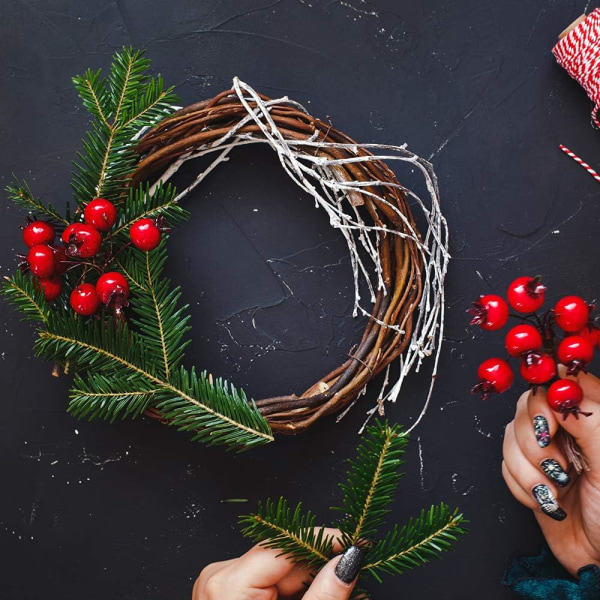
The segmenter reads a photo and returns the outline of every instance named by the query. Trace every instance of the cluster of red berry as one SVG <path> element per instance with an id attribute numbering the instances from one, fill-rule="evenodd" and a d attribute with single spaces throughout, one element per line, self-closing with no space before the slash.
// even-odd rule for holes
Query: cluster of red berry
<path id="1" fill-rule="evenodd" d="M 541 284 L 539 277 L 519 277 L 509 285 L 506 299 L 494 294 L 482 295 L 467 312 L 472 315 L 471 325 L 477 325 L 484 330 L 492 331 L 502 329 L 511 315 L 522 322 L 511 328 L 505 336 L 505 347 L 509 356 L 506 360 L 501 358 L 489 358 L 479 366 L 477 373 L 480 382 L 472 389 L 472 393 L 481 393 L 483 400 L 493 393 L 502 393 L 510 388 L 514 380 L 514 372 L 507 359 L 512 357 L 520 360 L 519 374 L 535 391 L 537 386 L 550 383 L 547 393 L 548 404 L 565 419 L 572 413 L 577 419 L 580 414 L 591 415 L 578 408 L 584 396 L 581 387 L 571 379 L 557 378 L 557 363 L 566 365 L 568 375 L 576 375 L 580 370 L 585 372 L 594 355 L 594 348 L 600 349 L 600 331 L 594 324 L 590 314 L 595 306 L 574 295 L 563 297 L 550 309 L 540 316 L 538 312 L 544 303 L 546 287 Z M 513 309 L 520 314 L 509 314 L 509 305 Z"/>
<path id="2" fill-rule="evenodd" d="M 101 262 L 95 260 L 101 249 L 104 240 L 102 235 L 110 232 L 117 220 L 117 209 L 113 203 L 103 198 L 97 198 L 90 201 L 83 211 L 83 222 L 76 222 L 67 226 L 61 234 L 61 244 L 55 244 L 56 232 L 53 226 L 45 221 L 29 219 L 28 225 L 23 228 L 23 239 L 29 249 L 22 267 L 30 270 L 36 279 L 37 286 L 42 290 L 47 301 L 52 301 L 58 298 L 63 290 L 61 277 L 66 271 L 79 266 L 90 267 L 101 273 L 96 283 L 80 283 L 70 293 L 70 304 L 74 311 L 82 315 L 94 315 L 102 304 L 113 306 L 118 314 L 126 304 L 129 293 L 129 286 L 124 276 L 120 272 L 106 270 L 113 256 L 104 256 Z M 158 246 L 161 240 L 162 232 L 168 231 L 161 219 L 141 218 L 129 228 L 130 244 L 143 251 L 151 251 Z M 82 280 L 89 269 L 84 269 Z"/>

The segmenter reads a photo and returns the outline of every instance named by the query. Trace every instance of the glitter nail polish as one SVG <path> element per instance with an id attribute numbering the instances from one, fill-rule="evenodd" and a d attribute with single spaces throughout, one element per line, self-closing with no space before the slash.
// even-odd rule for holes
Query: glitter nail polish
<path id="1" fill-rule="evenodd" d="M 358 546 L 350 546 L 344 553 L 342 557 L 336 566 L 335 571 L 336 576 L 344 583 L 351 583 L 357 576 L 361 566 L 363 557 L 363 552 Z"/>

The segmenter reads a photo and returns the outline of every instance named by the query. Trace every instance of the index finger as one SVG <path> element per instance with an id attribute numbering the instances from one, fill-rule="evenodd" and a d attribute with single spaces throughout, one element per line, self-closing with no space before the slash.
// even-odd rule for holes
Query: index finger
<path id="1" fill-rule="evenodd" d="M 292 560 L 278 549 L 271 549 L 259 544 L 247 552 L 239 558 L 235 567 L 234 578 L 237 584 L 255 588 L 267 588 L 275 585 L 285 577 L 291 574 L 298 562 Z M 341 547 L 337 537 L 341 535 L 338 529 L 328 528 L 315 528 L 315 530 L 324 529 L 324 537 L 333 537 L 333 552 L 339 551 Z M 305 580 L 309 575 L 309 571 L 305 569 L 300 569 L 306 572 Z M 296 575 L 293 579 L 297 579 Z"/>

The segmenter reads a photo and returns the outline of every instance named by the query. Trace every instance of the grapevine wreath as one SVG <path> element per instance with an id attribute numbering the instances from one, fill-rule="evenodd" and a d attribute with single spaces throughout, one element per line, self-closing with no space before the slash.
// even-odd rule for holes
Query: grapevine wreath
<path id="1" fill-rule="evenodd" d="M 39 322 L 36 354 L 55 362 L 55 370 L 75 373 L 68 410 L 77 417 L 113 419 L 146 414 L 194 434 L 195 439 L 240 449 L 272 441 L 273 433 L 298 434 L 325 415 L 337 413 L 340 417 L 356 402 L 370 380 L 384 371 L 381 394 L 367 417 L 382 411 L 384 401 L 396 401 L 407 373 L 419 368 L 424 357 L 434 354 L 433 373 L 424 408 L 413 426 L 421 419 L 432 394 L 443 331 L 443 284 L 448 260 L 446 223 L 440 211 L 437 181 L 431 165 L 402 146 L 358 144 L 326 122 L 310 116 L 302 106 L 287 98 L 269 99 L 235 78 L 232 89 L 173 113 L 176 98 L 172 88 L 165 89 L 162 78 L 147 75 L 150 64 L 142 52 L 125 49 L 115 56 L 107 79 L 93 70 L 74 78 L 75 86 L 93 121 L 76 164 L 72 184 L 75 206 L 63 215 L 51 205 L 36 198 L 22 181 L 8 187 L 10 198 L 32 214 L 22 236 L 28 248 L 21 271 L 6 280 L 2 294 L 28 318 Z M 354 314 L 369 317 L 360 342 L 350 350 L 344 363 L 299 395 L 291 394 L 251 401 L 242 390 L 183 365 L 189 317 L 187 307 L 180 304 L 181 290 L 162 275 L 167 257 L 166 235 L 189 216 L 179 202 L 239 145 L 265 142 L 274 150 L 287 174 L 327 213 L 331 226 L 342 233 L 349 248 L 355 288 Z M 398 161 L 424 176 L 428 202 L 402 186 L 384 161 Z M 187 188 L 178 193 L 169 181 L 184 162 L 208 155 L 216 156 Z M 362 307 L 360 290 L 368 290 L 373 310 Z M 398 362 L 399 372 L 392 378 L 389 367 Z M 418 209 L 421 234 L 411 210 Z"/>

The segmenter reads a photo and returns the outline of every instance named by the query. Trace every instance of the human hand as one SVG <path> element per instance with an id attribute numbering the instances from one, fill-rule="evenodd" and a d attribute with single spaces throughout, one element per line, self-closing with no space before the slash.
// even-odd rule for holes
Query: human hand
<path id="1" fill-rule="evenodd" d="M 581 567 L 590 564 L 600 565 L 600 379 L 590 374 L 581 373 L 572 379 L 577 380 L 585 395 L 579 409 L 593 414 L 588 417 L 580 415 L 578 420 L 571 416 L 564 420 L 547 405 L 545 389 L 538 388 L 535 395 L 530 392 L 524 393 L 519 400 L 514 420 L 507 425 L 504 439 L 502 472 L 507 485 L 517 500 L 533 510 L 547 542 L 555 557 L 574 576 Z M 579 474 L 568 462 L 563 447 L 555 437 L 561 427 L 574 437 L 590 468 Z"/>
<path id="2" fill-rule="evenodd" d="M 356 547 L 349 548 L 344 554 L 329 561 L 316 576 L 301 564 L 293 563 L 284 556 L 277 556 L 280 552 L 257 545 L 239 558 L 211 564 L 204 568 L 194 585 L 192 596 L 192 600 L 257 600 L 293 599 L 302 598 L 306 600 L 348 600 L 354 588 L 363 553 Z M 339 530 L 327 529 L 327 534 L 339 535 Z M 334 545 L 334 550 L 341 551 L 340 547 Z"/>

